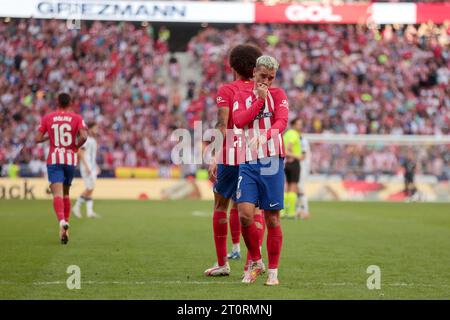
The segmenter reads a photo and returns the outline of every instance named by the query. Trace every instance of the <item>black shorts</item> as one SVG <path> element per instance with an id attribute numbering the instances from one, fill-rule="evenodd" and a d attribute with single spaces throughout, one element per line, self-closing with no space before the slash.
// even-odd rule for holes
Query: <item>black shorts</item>
<path id="1" fill-rule="evenodd" d="M 405 183 L 413 183 L 414 181 L 414 175 L 412 174 L 405 174 L 404 177 Z"/>
<path id="2" fill-rule="evenodd" d="M 300 161 L 298 160 L 293 160 L 295 161 L 285 163 L 285 171 L 286 179 L 287 183 L 298 183 L 300 179 Z"/>

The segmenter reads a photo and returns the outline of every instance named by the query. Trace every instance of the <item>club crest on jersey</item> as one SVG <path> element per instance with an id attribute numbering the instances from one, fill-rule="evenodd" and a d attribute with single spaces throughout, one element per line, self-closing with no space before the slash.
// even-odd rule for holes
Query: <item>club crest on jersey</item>
<path id="1" fill-rule="evenodd" d="M 216 99 L 216 103 L 226 102 L 225 101 L 221 96 L 220 96 L 219 95 Z"/>

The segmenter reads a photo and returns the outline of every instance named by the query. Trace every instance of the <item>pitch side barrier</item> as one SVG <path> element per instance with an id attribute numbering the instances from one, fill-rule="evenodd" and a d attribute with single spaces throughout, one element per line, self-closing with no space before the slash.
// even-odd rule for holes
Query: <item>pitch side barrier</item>
<path id="1" fill-rule="evenodd" d="M 195 23 L 300 23 L 343 24 L 413 24 L 430 22 L 441 23 L 450 19 L 450 4 L 445 2 L 439 3 L 360 3 L 335 5 L 321 4 L 303 4 L 296 3 L 288 4 L 266 5 L 262 3 L 233 2 L 219 1 L 210 2 L 194 1 L 137 1 L 87 0 L 21 0 L 19 5 L 13 1 L 0 1 L 0 17 L 21 18 L 83 20 L 137 21 L 160 22 Z"/>
<path id="2" fill-rule="evenodd" d="M 213 200 L 212 185 L 208 180 L 162 179 L 149 179 L 145 178 L 123 179 L 97 179 L 95 193 L 96 199 L 113 200 L 133 200 L 148 201 L 165 199 L 170 200 L 192 199 Z M 383 177 L 376 181 L 367 180 L 361 181 L 344 180 L 337 176 L 331 176 L 311 175 L 306 185 L 306 193 L 310 200 L 321 201 L 407 201 L 402 191 L 404 187 L 402 177 Z M 0 178 L 0 201 L 15 200 L 34 200 L 39 199 L 52 200 L 51 195 L 48 189 L 48 181 L 43 178 L 22 178 L 16 179 Z M 433 202 L 450 202 L 450 186 L 448 181 L 443 182 L 428 176 L 418 176 L 416 185 L 419 192 L 416 201 Z M 74 200 L 84 189 L 83 180 L 76 178 L 73 182 L 71 193 Z"/>

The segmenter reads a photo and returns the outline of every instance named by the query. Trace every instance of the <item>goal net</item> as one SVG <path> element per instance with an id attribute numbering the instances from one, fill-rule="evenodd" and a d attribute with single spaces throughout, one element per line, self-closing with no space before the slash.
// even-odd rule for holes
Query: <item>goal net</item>
<path id="1" fill-rule="evenodd" d="M 371 200 L 401 201 L 406 200 L 439 201 L 450 201 L 450 136 L 374 135 L 316 134 L 303 134 L 309 143 L 311 152 L 309 160 L 304 165 L 309 166 L 309 176 L 306 189 L 312 199 Z"/>

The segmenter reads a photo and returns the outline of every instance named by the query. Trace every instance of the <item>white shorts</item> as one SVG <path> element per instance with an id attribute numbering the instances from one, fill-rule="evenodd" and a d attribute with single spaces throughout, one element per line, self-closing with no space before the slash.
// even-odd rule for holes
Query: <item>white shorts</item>
<path id="1" fill-rule="evenodd" d="M 86 173 L 82 171 L 80 172 L 83 179 L 85 186 L 86 189 L 93 190 L 95 187 L 95 183 L 97 179 L 96 175 L 95 174 L 91 174 L 89 175 Z"/>

